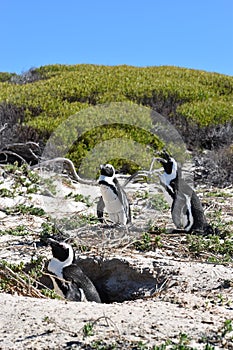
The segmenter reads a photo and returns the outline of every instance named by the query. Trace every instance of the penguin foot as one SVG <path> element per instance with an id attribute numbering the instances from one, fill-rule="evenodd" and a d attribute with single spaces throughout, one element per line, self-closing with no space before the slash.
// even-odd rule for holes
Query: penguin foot
<path id="1" fill-rule="evenodd" d="M 186 229 L 170 229 L 172 230 L 168 230 L 167 233 L 170 234 L 174 234 L 178 233 L 182 234 L 186 233 L 185 234 L 188 232 L 184 230 Z"/>
<path id="2" fill-rule="evenodd" d="M 107 229 L 112 228 L 112 229 L 117 228 L 117 229 L 120 228 L 125 228 L 126 226 L 122 224 L 118 223 L 111 222 L 111 223 L 106 222 L 102 227 Z"/>

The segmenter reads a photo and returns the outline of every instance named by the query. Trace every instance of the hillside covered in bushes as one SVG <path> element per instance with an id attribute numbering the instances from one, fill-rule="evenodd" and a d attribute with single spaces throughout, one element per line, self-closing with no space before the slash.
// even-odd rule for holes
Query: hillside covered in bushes
<path id="1" fill-rule="evenodd" d="M 38 142 L 42 148 L 54 130 L 69 117 L 88 108 L 99 105 L 120 102 L 134 103 L 140 106 L 145 106 L 156 111 L 168 119 L 180 133 L 188 148 L 195 155 L 200 155 L 204 150 L 210 152 L 207 156 L 198 157 L 198 165 L 217 168 L 216 183 L 222 185 L 232 182 L 233 146 L 233 77 L 214 73 L 168 66 L 139 68 L 130 66 L 68 65 L 50 65 L 30 70 L 22 75 L 18 75 L 4 72 L 0 74 L 0 121 L 2 128 L 6 122 L 7 126 L 1 133 L 1 149 L 4 149 L 6 143 L 31 141 Z M 77 168 L 81 165 L 81 160 L 100 140 L 104 141 L 114 138 L 123 138 L 132 139 L 139 143 L 147 144 L 158 150 L 164 146 L 159 138 L 153 137 L 139 128 L 115 125 L 108 125 L 104 127 L 96 127 L 80 135 L 77 129 L 76 141 L 69 153 Z M 211 176 L 205 173 L 205 179 L 213 178 L 213 171 Z M 135 171 L 135 167 L 128 167 L 127 171 Z M 123 162 L 118 161 L 117 166 L 123 166 Z M 224 175 L 223 184 L 219 179 Z"/>

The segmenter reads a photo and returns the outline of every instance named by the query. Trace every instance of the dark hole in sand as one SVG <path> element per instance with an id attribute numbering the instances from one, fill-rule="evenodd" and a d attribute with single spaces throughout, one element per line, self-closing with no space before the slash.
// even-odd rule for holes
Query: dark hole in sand
<path id="1" fill-rule="evenodd" d="M 154 267 L 153 273 L 147 268 L 141 269 L 134 265 L 132 265 L 128 262 L 118 258 L 106 259 L 98 257 L 90 257 L 88 258 L 78 258 L 76 261 L 83 271 L 91 280 L 99 293 L 102 303 L 124 302 L 141 298 L 156 296 L 161 291 L 170 287 L 169 283 L 168 272 L 162 271 L 160 267 Z M 53 290 L 53 285 L 50 278 L 46 274 L 41 277 L 40 282 L 44 285 Z"/>
<path id="2" fill-rule="evenodd" d="M 109 259 L 104 259 L 86 258 L 84 259 L 79 259 L 78 263 L 87 276 L 92 280 L 98 291 L 101 299 L 103 303 L 122 302 L 128 300 L 133 300 L 154 295 L 164 283 L 165 277 L 155 277 L 148 269 L 138 270 L 127 262 L 117 258 Z"/>

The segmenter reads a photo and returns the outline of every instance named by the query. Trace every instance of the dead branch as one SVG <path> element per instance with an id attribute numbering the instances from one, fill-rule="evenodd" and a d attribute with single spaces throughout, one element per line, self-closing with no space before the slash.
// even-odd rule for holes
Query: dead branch
<path id="1" fill-rule="evenodd" d="M 31 141 L 29 141 L 25 143 L 14 143 L 3 146 L 5 147 L 0 151 L 5 152 L 14 152 L 14 155 L 16 155 L 19 157 L 21 157 L 21 161 L 24 160 L 24 163 L 27 162 L 29 163 L 33 161 L 34 163 L 39 161 L 39 156 L 41 153 L 41 149 L 39 145 L 39 144 L 36 143 Z"/>
<path id="2" fill-rule="evenodd" d="M 92 185 L 96 185 L 98 184 L 97 181 L 90 180 L 86 179 L 82 179 L 77 173 L 73 163 L 70 159 L 61 157 L 59 157 L 41 162 L 40 163 L 33 166 L 31 167 L 34 168 L 39 168 L 48 166 L 52 164 L 58 163 L 62 163 L 63 165 L 67 167 L 73 179 L 78 182 L 82 184 Z"/>
<path id="3" fill-rule="evenodd" d="M 4 131 L 7 127 L 8 125 L 8 123 L 5 123 L 0 129 L 0 133 Z"/>
<path id="4" fill-rule="evenodd" d="M 25 159 L 23 157 L 16 153 L 11 151 L 5 150 L 4 151 L 0 151 L 0 155 L 4 155 L 5 156 L 5 160 L 6 164 L 8 161 L 8 156 L 12 156 L 19 160 L 20 162 L 20 163 L 24 164 L 27 163 Z"/>
<path id="5" fill-rule="evenodd" d="M 4 275 L 9 276 L 12 280 L 16 282 L 16 285 L 18 285 L 21 287 L 26 289 L 30 294 L 32 296 L 40 298 L 46 298 L 46 297 L 30 284 L 28 283 L 20 277 L 20 276 L 7 266 L 3 264 L 0 263 L 0 268 L 4 271 L 2 271 Z"/>

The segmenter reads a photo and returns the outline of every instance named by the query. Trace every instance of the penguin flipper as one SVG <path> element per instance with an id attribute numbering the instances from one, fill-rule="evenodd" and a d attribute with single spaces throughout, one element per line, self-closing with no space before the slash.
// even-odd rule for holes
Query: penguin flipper
<path id="1" fill-rule="evenodd" d="M 195 192 L 194 191 L 191 198 L 191 202 L 193 210 L 194 221 L 193 230 L 201 230 L 208 231 L 210 235 L 211 230 L 209 224 L 208 226 L 207 221 L 205 217 L 204 210 L 202 206 L 201 202 L 199 198 Z"/>
<path id="2" fill-rule="evenodd" d="M 184 213 L 186 213 L 187 209 L 186 200 L 184 195 L 181 194 L 183 193 L 177 192 L 176 198 L 174 200 L 172 205 L 172 209 L 171 211 L 173 223 L 175 224 L 176 228 L 184 228 L 183 217 L 184 219 Z"/>
<path id="3" fill-rule="evenodd" d="M 63 269 L 63 275 L 65 279 L 74 283 L 77 287 L 77 288 L 82 289 L 84 293 L 87 300 L 88 301 L 94 301 L 101 304 L 101 300 L 99 294 L 96 289 L 94 285 L 87 275 L 84 274 L 82 270 L 78 265 L 74 264 L 73 264 L 69 266 L 68 266 Z"/>
<path id="4" fill-rule="evenodd" d="M 113 180 L 116 187 L 117 193 L 118 193 L 118 197 L 121 203 L 122 204 L 125 211 L 125 214 L 127 218 L 127 224 L 130 223 L 131 223 L 131 211 L 130 206 L 126 193 L 119 183 L 117 179 L 118 178 L 114 178 L 114 180 Z"/>
<path id="5" fill-rule="evenodd" d="M 103 218 L 105 205 L 102 195 L 99 199 L 98 203 L 97 204 L 97 216 L 100 222 L 103 223 Z"/>

